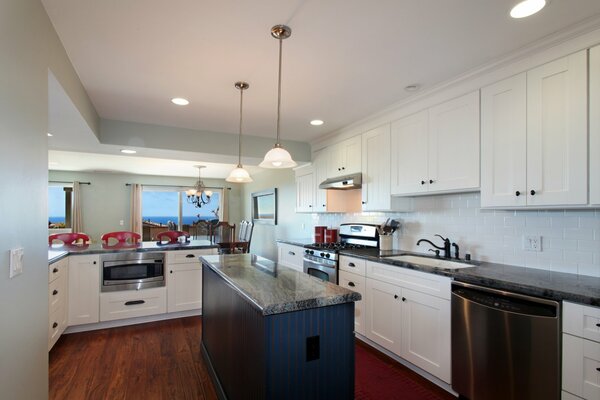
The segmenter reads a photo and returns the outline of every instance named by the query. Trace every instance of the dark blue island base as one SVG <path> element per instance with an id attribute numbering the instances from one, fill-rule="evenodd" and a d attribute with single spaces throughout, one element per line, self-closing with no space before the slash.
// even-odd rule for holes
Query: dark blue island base
<path id="1" fill-rule="evenodd" d="M 202 351 L 219 397 L 225 399 L 353 399 L 354 392 L 354 301 L 274 314 L 265 315 L 264 311 L 221 274 L 214 271 L 211 266 L 203 263 L 203 300 Z"/>

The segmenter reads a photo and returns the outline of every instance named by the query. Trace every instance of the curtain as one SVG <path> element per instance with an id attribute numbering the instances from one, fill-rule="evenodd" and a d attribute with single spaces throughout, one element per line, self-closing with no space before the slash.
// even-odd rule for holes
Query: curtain
<path id="1" fill-rule="evenodd" d="M 143 234 L 142 229 L 142 184 L 131 184 L 131 192 L 130 215 L 130 230 L 137 233 L 141 235 Z"/>
<path id="2" fill-rule="evenodd" d="M 83 224 L 81 200 L 81 193 L 80 184 L 78 181 L 74 181 L 73 184 L 72 198 L 71 215 L 71 224 L 72 232 L 76 233 L 83 232 Z"/>

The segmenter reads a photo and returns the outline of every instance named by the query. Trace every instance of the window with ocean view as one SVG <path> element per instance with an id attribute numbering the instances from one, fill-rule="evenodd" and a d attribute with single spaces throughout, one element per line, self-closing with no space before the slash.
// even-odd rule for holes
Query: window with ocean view
<path id="1" fill-rule="evenodd" d="M 154 240 L 157 233 L 167 230 L 170 228 L 190 232 L 195 224 L 200 221 L 207 221 L 220 220 L 221 204 L 221 190 L 214 190 L 209 203 L 198 208 L 192 204 L 188 203 L 185 191 L 180 188 L 164 188 L 148 186 L 143 188 L 142 197 L 142 214 L 143 240 L 147 241 Z"/>
<path id="2" fill-rule="evenodd" d="M 61 185 L 54 185 L 50 184 L 48 187 L 48 227 L 51 229 L 62 229 L 71 227 L 71 209 L 70 211 L 71 202 L 72 188 Z"/>

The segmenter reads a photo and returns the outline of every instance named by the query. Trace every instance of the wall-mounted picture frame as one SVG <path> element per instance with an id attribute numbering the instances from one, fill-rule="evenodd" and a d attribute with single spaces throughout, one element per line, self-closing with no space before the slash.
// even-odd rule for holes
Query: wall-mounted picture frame
<path id="1" fill-rule="evenodd" d="M 277 188 L 273 188 L 257 192 L 251 193 L 252 205 L 252 219 L 253 223 L 276 225 L 277 223 Z"/>

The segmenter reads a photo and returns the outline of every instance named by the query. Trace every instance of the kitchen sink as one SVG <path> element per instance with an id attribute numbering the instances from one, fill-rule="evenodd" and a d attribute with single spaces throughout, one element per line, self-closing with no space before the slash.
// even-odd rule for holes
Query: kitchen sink
<path id="1" fill-rule="evenodd" d="M 416 256 L 410 255 L 400 255 L 398 256 L 394 256 L 386 257 L 386 259 L 394 260 L 408 263 L 412 264 L 423 265 L 443 269 L 459 269 L 473 267 L 476 265 L 459 262 L 436 258 Z"/>

